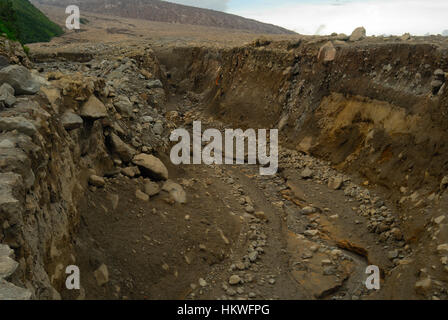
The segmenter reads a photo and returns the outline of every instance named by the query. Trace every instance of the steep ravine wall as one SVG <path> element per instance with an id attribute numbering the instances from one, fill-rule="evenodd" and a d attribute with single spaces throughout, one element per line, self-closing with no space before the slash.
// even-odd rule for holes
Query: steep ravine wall
<path id="1" fill-rule="evenodd" d="M 178 48 L 158 51 L 160 60 L 171 74 L 171 90 L 183 93 L 191 91 L 202 95 L 204 110 L 234 127 L 250 128 L 279 128 L 281 132 L 281 144 L 329 161 L 337 168 L 354 176 L 359 182 L 380 192 L 395 205 L 405 233 L 406 243 L 415 247 L 415 259 L 406 266 L 398 266 L 390 277 L 397 281 L 389 281 L 390 290 L 384 290 L 384 298 L 399 298 L 412 297 L 414 283 L 403 283 L 398 280 L 401 273 L 406 272 L 422 277 L 421 270 L 435 265 L 433 278 L 447 280 L 448 269 L 441 262 L 442 253 L 436 248 L 448 242 L 448 224 L 434 222 L 446 209 L 446 178 L 448 167 L 448 127 L 447 123 L 448 95 L 444 81 L 448 69 L 447 50 L 434 44 L 376 40 L 348 43 L 329 38 L 319 40 L 301 40 L 295 43 L 258 41 L 245 47 L 221 50 L 211 50 L 204 48 Z"/>

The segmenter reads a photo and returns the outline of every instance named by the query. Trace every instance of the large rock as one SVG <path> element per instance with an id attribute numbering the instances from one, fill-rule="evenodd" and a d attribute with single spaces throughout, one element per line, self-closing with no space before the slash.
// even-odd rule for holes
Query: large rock
<path id="1" fill-rule="evenodd" d="M 363 39 L 366 37 L 366 29 L 363 27 L 357 27 L 352 33 L 349 39 L 349 40 L 353 42 L 362 40 Z"/>
<path id="2" fill-rule="evenodd" d="M 16 65 L 12 65 L 4 68 L 0 70 L 0 84 L 7 83 L 13 87 L 17 95 L 26 94 L 34 94 L 38 92 L 40 88 L 40 84 L 36 79 L 32 77 L 31 72 L 26 68 L 22 66 Z"/>
<path id="3" fill-rule="evenodd" d="M 29 136 L 33 136 L 37 131 L 37 129 L 35 125 L 30 121 L 22 117 L 18 116 L 19 117 L 7 117 L 9 118 L 0 117 L 0 132 L 5 131 L 9 131 L 16 130 L 19 132 Z"/>
<path id="4" fill-rule="evenodd" d="M 133 105 L 130 100 L 126 96 L 122 95 L 120 95 L 114 105 L 118 112 L 123 115 L 123 114 L 128 116 L 132 113 L 132 109 Z"/>
<path id="5" fill-rule="evenodd" d="M 169 193 L 174 200 L 179 203 L 183 204 L 187 202 L 187 197 L 186 193 L 182 187 L 178 184 L 170 180 L 169 180 L 164 183 L 162 190 L 163 190 Z"/>
<path id="6" fill-rule="evenodd" d="M 150 181 L 146 183 L 144 187 L 144 191 L 147 195 L 151 197 L 156 195 L 160 193 L 160 188 L 158 184 L 152 181 Z"/>
<path id="7" fill-rule="evenodd" d="M 61 118 L 61 122 L 65 129 L 68 130 L 72 130 L 80 128 L 83 124 L 83 121 L 81 117 L 76 114 L 75 114 L 72 112 L 66 112 Z"/>
<path id="8" fill-rule="evenodd" d="M 334 60 L 336 56 L 336 49 L 331 41 L 328 42 L 320 48 L 318 56 L 319 61 L 328 62 L 330 62 Z"/>
<path id="9" fill-rule="evenodd" d="M 1 69 L 5 67 L 9 66 L 9 59 L 6 57 L 2 55 L 0 55 L 0 69 Z"/>
<path id="10" fill-rule="evenodd" d="M 162 82 L 158 79 L 154 79 L 156 80 L 152 80 L 148 81 L 146 87 L 149 89 L 162 88 L 163 86 Z"/>
<path id="11" fill-rule="evenodd" d="M 99 286 L 102 286 L 108 283 L 109 281 L 109 274 L 107 266 L 104 264 L 103 264 L 94 272 L 94 276 L 97 282 L 98 287 Z"/>
<path id="12" fill-rule="evenodd" d="M 164 164 L 157 158 L 151 155 L 145 154 L 139 154 L 132 159 L 133 163 L 139 167 L 141 171 L 142 175 L 158 180 L 168 180 L 168 171 Z"/>
<path id="13" fill-rule="evenodd" d="M 81 116 L 86 118 L 93 119 L 98 119 L 107 117 L 107 110 L 103 103 L 97 98 L 96 98 L 93 94 L 83 106 L 81 109 Z"/>
<path id="14" fill-rule="evenodd" d="M 9 300 L 30 300 L 32 295 L 32 293 L 28 290 L 18 287 L 4 280 L 0 280 L 0 301 Z"/>
<path id="15" fill-rule="evenodd" d="M 12 107 L 15 102 L 17 101 L 15 97 L 15 91 L 13 87 L 7 83 L 4 83 L 4 84 L 0 86 L 0 107 Z"/>
<path id="16" fill-rule="evenodd" d="M 116 134 L 112 133 L 111 133 L 108 138 L 110 146 L 112 150 L 112 152 L 119 156 L 121 160 L 126 162 L 130 162 L 136 154 L 136 152 L 133 148 L 122 141 Z"/>

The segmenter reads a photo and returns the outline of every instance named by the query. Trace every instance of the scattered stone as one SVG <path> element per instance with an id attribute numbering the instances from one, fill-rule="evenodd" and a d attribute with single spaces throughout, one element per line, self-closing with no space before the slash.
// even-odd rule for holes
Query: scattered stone
<path id="1" fill-rule="evenodd" d="M 117 110 L 120 114 L 124 114 L 128 116 L 132 113 L 132 109 L 133 105 L 129 99 L 129 98 L 123 95 L 120 95 L 117 100 L 117 101 L 114 102 L 114 105 Z"/>
<path id="2" fill-rule="evenodd" d="M 136 198 L 142 201 L 149 201 L 149 196 L 145 193 L 144 193 L 139 189 L 137 189 L 136 192 Z"/>
<path id="3" fill-rule="evenodd" d="M 304 169 L 301 173 L 301 177 L 304 179 L 311 179 L 313 176 L 313 171 L 307 167 L 307 168 Z"/>
<path id="4" fill-rule="evenodd" d="M 89 178 L 89 184 L 96 187 L 103 187 L 105 186 L 105 182 L 104 178 L 96 175 L 91 175 Z"/>
<path id="5" fill-rule="evenodd" d="M 132 162 L 139 167 L 143 175 L 157 180 L 168 180 L 168 171 L 164 164 L 157 158 L 151 155 L 143 154 L 139 154 L 133 158 Z"/>
<path id="6" fill-rule="evenodd" d="M 232 275 L 229 279 L 229 284 L 232 285 L 239 285 L 237 284 L 241 283 L 241 279 L 240 276 L 236 275 Z"/>
<path id="7" fill-rule="evenodd" d="M 151 80 L 147 82 L 146 87 L 149 89 L 162 88 L 163 86 L 162 82 L 158 79 L 154 79 L 156 80 Z"/>
<path id="8" fill-rule="evenodd" d="M 13 300 L 30 300 L 32 296 L 32 294 L 29 290 L 18 287 L 2 279 L 0 279 L 0 301 Z"/>
<path id="9" fill-rule="evenodd" d="M 357 27 L 352 33 L 349 39 L 349 41 L 350 41 L 354 42 L 359 41 L 365 38 L 366 36 L 366 29 L 363 27 Z"/>
<path id="10" fill-rule="evenodd" d="M 434 220 L 436 224 L 440 225 L 444 220 L 445 222 L 446 217 L 443 215 L 444 216 L 440 216 L 438 217 Z"/>
<path id="11" fill-rule="evenodd" d="M 250 261 L 253 262 L 255 262 L 257 260 L 258 256 L 258 252 L 256 251 L 252 251 L 248 256 Z"/>
<path id="12" fill-rule="evenodd" d="M 80 115 L 85 118 L 94 119 L 98 119 L 107 117 L 107 110 L 103 103 L 97 98 L 96 98 L 93 94 L 83 106 L 81 109 Z"/>
<path id="13" fill-rule="evenodd" d="M 133 178 L 139 175 L 140 175 L 140 170 L 135 166 L 130 166 L 132 167 L 128 167 L 121 169 L 121 173 L 126 176 L 130 178 Z"/>
<path id="14" fill-rule="evenodd" d="M 4 106 L 5 107 L 12 107 L 17 100 L 15 97 L 15 92 L 14 88 L 7 83 L 5 83 L 0 86 L 0 107 Z"/>
<path id="15" fill-rule="evenodd" d="M 69 131 L 72 130 L 80 128 L 83 124 L 83 119 L 79 116 L 76 114 L 72 112 L 65 112 L 61 118 L 61 122 L 65 129 Z"/>
<path id="16" fill-rule="evenodd" d="M 116 134 L 112 133 L 109 134 L 108 140 L 111 147 L 112 152 L 116 154 L 122 161 L 126 162 L 130 162 L 136 154 L 136 153 L 135 149 L 123 142 Z"/>
<path id="17" fill-rule="evenodd" d="M 391 260 L 393 260 L 399 256 L 399 254 L 398 250 L 391 250 L 393 251 L 389 251 L 388 254 L 388 258 Z"/>
<path id="18" fill-rule="evenodd" d="M 426 278 L 416 282 L 415 287 L 416 292 L 420 294 L 426 294 L 430 290 L 432 286 L 432 282 L 430 278 Z"/>
<path id="19" fill-rule="evenodd" d="M 184 204 L 187 202 L 187 196 L 182 186 L 176 183 L 171 180 L 167 180 L 164 184 L 162 188 L 162 190 L 168 192 L 175 201 L 179 203 Z"/>
<path id="20" fill-rule="evenodd" d="M 342 187 L 343 181 L 344 180 L 340 177 L 334 177 L 329 179 L 328 186 L 329 188 L 334 190 L 338 190 Z"/>
<path id="21" fill-rule="evenodd" d="M 303 233 L 306 235 L 312 237 L 316 236 L 319 232 L 318 230 L 307 230 Z"/>
<path id="22" fill-rule="evenodd" d="M 37 131 L 35 124 L 30 121 L 29 120 L 19 116 L 17 117 L 0 117 L 0 131 L 9 131 L 16 130 L 19 132 L 32 137 Z"/>
<path id="23" fill-rule="evenodd" d="M 15 94 L 20 95 L 31 95 L 35 94 L 39 91 L 40 87 L 39 82 L 34 79 L 30 71 L 26 68 L 22 66 L 16 65 L 10 65 L 0 70 L 0 83 L 7 83 L 15 89 Z"/>
<path id="24" fill-rule="evenodd" d="M 318 211 L 317 209 L 313 207 L 307 206 L 300 210 L 300 214 L 307 215 L 309 215 L 317 212 Z"/>
<path id="25" fill-rule="evenodd" d="M 332 42 L 330 41 L 328 42 L 320 48 L 319 52 L 318 57 L 319 60 L 325 62 L 330 62 L 335 60 L 336 55 L 337 51 Z"/>
<path id="26" fill-rule="evenodd" d="M 437 251 L 440 253 L 448 252 L 448 243 L 440 245 L 437 247 Z"/>
<path id="27" fill-rule="evenodd" d="M 103 264 L 94 272 L 94 276 L 97 282 L 97 285 L 101 287 L 109 282 L 109 274 L 107 266 L 104 264 Z"/>
<path id="28" fill-rule="evenodd" d="M 202 287 L 206 287 L 207 286 L 207 282 L 202 278 L 200 278 L 199 281 L 199 285 Z"/>
<path id="29" fill-rule="evenodd" d="M 248 204 L 245 208 L 245 211 L 248 213 L 254 213 L 255 210 L 254 210 L 253 206 L 249 205 Z"/>
<path id="30" fill-rule="evenodd" d="M 145 182 L 144 191 L 145 193 L 151 197 L 152 197 L 160 193 L 160 188 L 158 184 L 154 182 L 150 181 L 146 183 Z"/>

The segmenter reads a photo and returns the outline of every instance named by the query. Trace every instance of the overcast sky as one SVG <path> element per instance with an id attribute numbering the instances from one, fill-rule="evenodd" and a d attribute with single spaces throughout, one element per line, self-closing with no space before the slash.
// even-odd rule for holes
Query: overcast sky
<path id="1" fill-rule="evenodd" d="M 427 33 L 436 34 L 448 29 L 448 0 L 168 0 L 173 2 L 222 11 L 235 14 L 284 27 L 303 34 L 330 34 L 334 32 L 349 34 L 355 27 L 364 26 L 369 35 L 394 34 L 400 35 L 407 32 L 417 35 L 423 35 Z"/>

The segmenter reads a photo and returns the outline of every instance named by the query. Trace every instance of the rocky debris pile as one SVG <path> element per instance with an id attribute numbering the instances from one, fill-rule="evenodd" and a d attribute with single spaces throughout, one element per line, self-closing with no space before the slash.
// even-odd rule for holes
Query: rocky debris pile
<path id="1" fill-rule="evenodd" d="M 14 252 L 9 246 L 0 244 L 0 300 L 29 300 L 31 297 L 31 291 L 18 287 L 13 284 L 6 281 L 5 279 L 11 276 L 16 270 L 19 264 L 13 259 Z"/>
<path id="2" fill-rule="evenodd" d="M 162 162 L 151 154 L 156 150 L 164 150 L 168 145 L 168 129 L 170 125 L 163 117 L 165 94 L 161 84 L 151 72 L 160 73 L 159 66 L 148 66 L 157 60 L 143 56 L 151 52 L 145 51 L 143 55 L 131 58 L 106 59 L 102 58 L 86 63 L 74 63 L 46 62 L 37 66 L 39 72 L 8 63 L 23 61 L 10 56 L 1 59 L 0 80 L 0 232 L 0 242 L 7 245 L 14 250 L 18 265 L 10 284 L 1 278 L 0 295 L 8 293 L 13 298 L 60 299 L 59 291 L 64 287 L 64 267 L 75 263 L 71 240 L 66 236 L 78 223 L 77 201 L 85 188 L 104 188 L 111 178 L 125 175 L 143 179 L 140 175 L 153 176 L 163 180 L 168 179 L 168 171 Z M 186 201 L 186 196 L 181 187 L 173 182 L 163 188 L 182 204 Z M 162 190 L 163 184 L 145 179 L 148 197 L 153 196 Z M 102 284 L 107 278 L 103 269 L 96 273 Z M 31 291 L 22 292 L 13 285 L 27 286 Z M 5 261 L 10 266 L 10 258 L 1 258 L 2 269 Z M 0 49 L 6 44 L 0 40 Z M 50 221 L 41 217 L 53 217 Z M 84 171 L 91 173 L 85 178 Z"/>
<path id="3" fill-rule="evenodd" d="M 28 68 L 32 68 L 32 64 L 24 50 L 22 46 L 19 42 L 12 41 L 4 38 L 0 35 L 0 69 L 9 66 L 7 65 L 12 65 L 16 64 L 18 65 L 22 65 Z"/>

